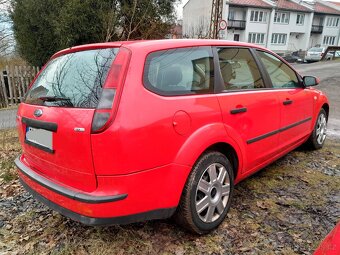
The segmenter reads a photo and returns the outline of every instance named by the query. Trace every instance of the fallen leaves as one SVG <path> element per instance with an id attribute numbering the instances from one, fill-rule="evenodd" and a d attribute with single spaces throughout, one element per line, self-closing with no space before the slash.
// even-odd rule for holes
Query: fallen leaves
<path id="1" fill-rule="evenodd" d="M 308 152 L 297 150 L 284 157 L 265 169 L 237 185 L 231 208 L 226 219 L 218 229 L 209 235 L 199 237 L 184 231 L 168 220 L 134 224 L 125 226 L 97 227 L 88 227 L 67 219 L 36 201 L 23 189 L 18 181 L 13 160 L 20 151 L 20 147 L 12 141 L 13 137 L 8 139 L 4 149 L 0 149 L 0 254 L 69 254 L 76 255 L 99 254 L 173 254 L 177 255 L 192 254 L 246 254 L 281 254 L 285 255 L 302 254 L 311 254 L 319 243 L 340 218 L 340 178 L 337 173 L 340 165 L 340 148 L 337 141 L 328 141 L 325 149 L 314 152 Z M 4 178 L 4 173 L 10 178 Z"/>

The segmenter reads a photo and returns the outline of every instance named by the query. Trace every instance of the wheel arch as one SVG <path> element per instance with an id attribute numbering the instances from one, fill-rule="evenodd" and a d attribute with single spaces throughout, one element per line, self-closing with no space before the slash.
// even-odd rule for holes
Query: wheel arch
<path id="1" fill-rule="evenodd" d="M 209 151 L 216 151 L 221 153 L 227 157 L 231 164 L 233 169 L 234 180 L 238 177 L 239 169 L 239 158 L 235 149 L 230 144 L 223 142 L 219 142 L 214 144 L 213 144 L 206 149 L 200 156 Z"/>
<path id="2" fill-rule="evenodd" d="M 239 177 L 243 167 L 242 148 L 237 141 L 233 139 L 229 136 L 223 123 L 215 123 L 203 127 L 197 130 L 188 137 L 176 156 L 174 162 L 178 164 L 193 166 L 197 161 L 205 152 L 210 151 L 217 151 L 225 155 L 233 166 L 234 180 Z M 188 174 L 189 177 L 191 171 Z"/>
<path id="3" fill-rule="evenodd" d="M 326 115 L 327 119 L 328 121 L 329 113 L 329 104 L 328 103 L 324 103 L 321 108 L 323 108 L 325 111 L 327 115 L 327 117 Z"/>

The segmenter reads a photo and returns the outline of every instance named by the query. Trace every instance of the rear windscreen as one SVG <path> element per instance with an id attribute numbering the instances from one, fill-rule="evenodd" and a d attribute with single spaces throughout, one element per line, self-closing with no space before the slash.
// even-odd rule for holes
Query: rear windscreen
<path id="1" fill-rule="evenodd" d="M 307 51 L 311 52 L 321 52 L 324 50 L 321 48 L 312 48 Z"/>
<path id="2" fill-rule="evenodd" d="M 66 107 L 83 108 L 96 108 L 110 67 L 118 52 L 118 48 L 108 48 L 104 49 L 98 49 L 85 51 L 81 51 L 60 56 L 50 61 L 46 67 L 41 73 L 28 92 L 25 99 L 25 103 L 39 105 Z"/>

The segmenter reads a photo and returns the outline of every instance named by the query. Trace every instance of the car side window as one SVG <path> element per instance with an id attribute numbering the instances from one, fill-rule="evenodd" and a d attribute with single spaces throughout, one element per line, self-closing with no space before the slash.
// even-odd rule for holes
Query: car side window
<path id="1" fill-rule="evenodd" d="M 261 51 L 257 51 L 260 58 L 269 75 L 272 82 L 273 87 L 276 88 L 292 88 L 301 87 L 297 76 L 295 72 L 287 65 L 279 59 L 273 55 L 266 52 Z"/>
<path id="2" fill-rule="evenodd" d="M 213 92 L 214 74 L 214 67 L 213 56 L 211 47 L 191 47 L 189 48 L 182 48 L 172 49 L 154 52 L 148 55 L 145 65 L 143 80 L 146 88 L 160 95 L 179 95 L 194 94 L 209 93 Z"/>
<path id="3" fill-rule="evenodd" d="M 226 90 L 255 89 L 265 88 L 265 86 L 257 65 L 253 57 L 248 49 L 242 48 L 217 48 L 218 53 L 220 69 L 224 84 L 225 91 Z"/>

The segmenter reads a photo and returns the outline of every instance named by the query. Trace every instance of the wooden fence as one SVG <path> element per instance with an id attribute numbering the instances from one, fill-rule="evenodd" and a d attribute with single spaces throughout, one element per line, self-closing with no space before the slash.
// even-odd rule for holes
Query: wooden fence
<path id="1" fill-rule="evenodd" d="M 6 66 L 5 70 L 0 71 L 0 108 L 4 108 L 6 107 L 18 105 L 23 99 L 27 91 L 29 85 L 39 71 L 39 67 L 27 66 Z"/>

